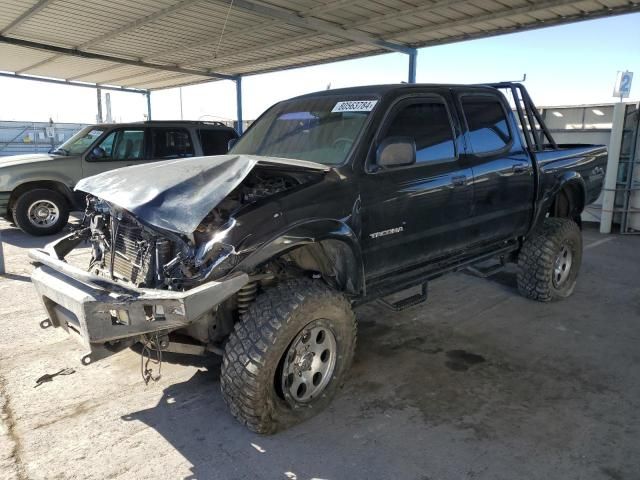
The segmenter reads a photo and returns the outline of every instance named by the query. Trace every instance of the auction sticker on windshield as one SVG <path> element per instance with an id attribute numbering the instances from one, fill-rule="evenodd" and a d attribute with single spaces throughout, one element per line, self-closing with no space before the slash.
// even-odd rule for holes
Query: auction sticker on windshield
<path id="1" fill-rule="evenodd" d="M 331 111 L 332 113 L 351 112 L 370 112 L 374 108 L 377 103 L 377 100 L 360 100 L 356 101 L 343 101 L 337 102 Z"/>

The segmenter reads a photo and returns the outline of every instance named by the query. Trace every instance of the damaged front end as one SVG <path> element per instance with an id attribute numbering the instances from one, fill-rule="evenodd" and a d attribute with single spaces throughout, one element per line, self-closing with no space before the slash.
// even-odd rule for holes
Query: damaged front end
<path id="1" fill-rule="evenodd" d="M 88 193 L 84 221 L 79 229 L 42 249 L 30 251 L 30 256 L 39 267 L 33 272 L 32 281 L 46 309 L 49 319 L 41 323 L 42 327 L 55 326 L 76 334 L 88 351 L 81 360 L 87 364 L 140 342 L 157 350 L 177 351 L 184 353 L 203 353 L 205 349 L 216 350 L 216 343 L 233 322 L 228 308 L 218 309 L 223 303 L 237 309 L 259 281 L 268 281 L 270 275 L 254 271 L 243 272 L 237 267 L 257 246 L 251 241 L 253 230 L 242 224 L 242 211 L 259 208 L 267 198 L 296 187 L 318 176 L 299 168 L 291 173 L 282 173 L 282 165 L 271 164 L 269 168 L 256 168 L 255 158 L 241 159 L 226 156 L 198 163 L 199 159 L 184 159 L 190 162 L 175 162 L 173 173 L 164 170 L 151 196 L 142 178 L 135 177 L 146 173 L 134 167 L 126 169 L 127 175 L 110 172 L 83 181 L 77 188 Z M 64 259 L 72 250 L 87 242 L 91 245 L 91 258 L 86 270 L 71 265 Z M 187 343 L 173 342 L 169 336 L 175 334 L 190 339 Z M 211 168 L 217 170 L 217 175 L 211 175 Z M 272 206 L 264 212 L 271 215 Z"/>

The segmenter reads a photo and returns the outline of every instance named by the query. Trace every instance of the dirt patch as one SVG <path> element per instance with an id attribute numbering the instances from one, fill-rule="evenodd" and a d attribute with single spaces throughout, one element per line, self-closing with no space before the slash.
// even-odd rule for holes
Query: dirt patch
<path id="1" fill-rule="evenodd" d="M 558 448 L 566 448 L 566 442 L 575 434 L 574 426 L 586 422 L 598 414 L 593 408 L 593 404 L 606 404 L 606 397 L 616 397 L 603 380 L 599 381 L 595 373 L 549 364 L 542 361 L 528 362 L 513 357 L 491 345 L 483 344 L 480 338 L 466 336 L 451 328 L 422 324 L 417 336 L 413 322 L 400 323 L 392 327 L 369 320 L 361 323 L 358 361 L 354 368 L 354 376 L 358 381 L 347 385 L 347 390 L 359 404 L 362 419 L 393 410 L 413 409 L 427 424 L 434 426 L 447 424 L 469 431 L 472 437 L 478 439 L 531 436 L 530 441 L 555 438 L 552 442 Z"/>
<path id="2" fill-rule="evenodd" d="M 485 358 L 483 356 L 473 353 L 468 352 L 465 350 L 450 350 L 445 353 L 448 359 L 445 364 L 449 369 L 457 371 L 465 371 L 475 365 L 485 362 Z"/>

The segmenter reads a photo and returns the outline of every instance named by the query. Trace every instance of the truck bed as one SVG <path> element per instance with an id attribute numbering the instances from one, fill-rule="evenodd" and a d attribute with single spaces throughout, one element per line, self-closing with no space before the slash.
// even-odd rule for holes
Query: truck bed
<path id="1" fill-rule="evenodd" d="M 585 197 L 585 205 L 592 203 L 599 197 L 603 185 L 607 162 L 607 151 L 604 145 L 559 144 L 557 149 L 547 149 L 537 152 L 536 156 L 540 173 L 540 191 L 547 192 L 553 191 L 553 186 L 567 175 L 580 176 L 582 180 L 575 178 L 579 183 L 583 182 Z"/>

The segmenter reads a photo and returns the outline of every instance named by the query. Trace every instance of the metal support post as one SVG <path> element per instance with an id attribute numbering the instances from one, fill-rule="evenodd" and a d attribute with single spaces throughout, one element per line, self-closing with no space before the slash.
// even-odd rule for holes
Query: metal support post
<path id="1" fill-rule="evenodd" d="M 417 49 L 413 49 L 409 54 L 409 64 L 408 79 L 408 83 L 412 84 L 416 83 L 416 75 L 417 57 L 418 53 Z"/>
<path id="2" fill-rule="evenodd" d="M 237 131 L 239 135 L 242 135 L 243 131 L 242 104 L 242 77 L 238 77 L 235 79 L 236 85 L 237 112 Z"/>
<path id="3" fill-rule="evenodd" d="M 148 90 L 147 91 L 145 94 L 147 102 L 147 119 L 149 122 L 152 118 L 151 117 L 151 92 L 152 91 Z"/>
<path id="4" fill-rule="evenodd" d="M 604 181 L 603 193 L 602 210 L 600 225 L 600 233 L 610 233 L 613 219 L 613 212 L 615 204 L 619 159 L 621 151 L 621 147 L 625 116 L 626 106 L 624 103 L 614 104 L 612 128 L 610 136 L 606 173 Z"/>
<path id="5" fill-rule="evenodd" d="M 97 87 L 96 91 L 97 95 L 97 123 L 103 123 L 102 106 L 102 102 L 101 89 Z"/>
<path id="6" fill-rule="evenodd" d="M 5 266 L 4 256 L 2 238 L 2 233 L 0 229 L 0 274 L 4 274 L 6 273 Z"/>

